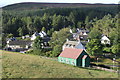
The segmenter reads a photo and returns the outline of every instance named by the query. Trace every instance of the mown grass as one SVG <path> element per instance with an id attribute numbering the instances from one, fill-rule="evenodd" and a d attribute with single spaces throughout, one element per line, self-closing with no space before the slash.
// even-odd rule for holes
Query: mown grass
<path id="1" fill-rule="evenodd" d="M 14 52 L 2 51 L 2 61 L 3 65 L 2 63 L 3 68 L 1 69 L 3 69 L 2 73 L 3 71 L 2 77 L 5 78 L 116 78 L 118 77 L 117 73 L 115 73 L 104 71 L 88 69 L 76 67 L 74 66 L 61 63 L 58 62 L 51 59 L 43 58 L 39 56 L 31 55 L 22 54 Z"/>

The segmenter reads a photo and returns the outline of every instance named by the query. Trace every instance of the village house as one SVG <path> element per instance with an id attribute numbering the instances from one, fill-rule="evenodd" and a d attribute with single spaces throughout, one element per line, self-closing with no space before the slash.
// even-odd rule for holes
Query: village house
<path id="1" fill-rule="evenodd" d="M 28 50 L 32 45 L 32 41 L 28 40 L 27 41 L 25 40 L 15 40 L 13 41 L 9 41 L 9 43 L 7 43 L 6 47 L 9 48 L 11 48 L 12 51 L 19 51 Z"/>
<path id="2" fill-rule="evenodd" d="M 80 41 L 71 41 L 67 39 L 67 40 L 64 44 L 62 48 L 63 51 L 65 48 L 71 48 L 84 49 L 85 51 L 85 48 Z"/>
<path id="3" fill-rule="evenodd" d="M 110 44 L 110 39 L 106 36 L 104 35 L 101 39 L 101 44 Z"/>
<path id="4" fill-rule="evenodd" d="M 78 29 L 77 27 L 76 33 L 73 33 L 71 29 L 70 30 L 70 34 L 71 32 L 73 36 L 72 36 L 74 40 L 82 40 L 87 41 L 89 31 L 84 29 Z"/>
<path id="5" fill-rule="evenodd" d="M 37 36 L 39 36 L 41 35 L 37 32 L 36 32 L 31 36 L 31 40 L 35 40 Z"/>
<path id="6" fill-rule="evenodd" d="M 28 35 L 24 35 L 26 36 L 22 36 L 22 39 L 30 38 L 30 36 Z"/>
<path id="7" fill-rule="evenodd" d="M 88 35 L 89 31 L 85 29 L 78 29 L 77 27 L 77 33 L 79 33 L 81 35 Z"/>
<path id="8" fill-rule="evenodd" d="M 43 37 L 42 40 L 43 38 L 42 48 L 50 48 L 48 41 L 49 42 L 50 41 L 50 37 Z"/>
<path id="9" fill-rule="evenodd" d="M 37 36 L 40 36 L 42 38 L 47 36 L 47 34 L 43 31 L 39 32 L 41 33 L 36 32 L 31 36 L 31 40 L 35 40 Z"/>
<path id="10" fill-rule="evenodd" d="M 14 37 L 10 38 L 8 38 L 6 43 L 9 43 L 11 41 L 15 41 L 17 39 Z"/>
<path id="11" fill-rule="evenodd" d="M 35 32 L 31 37 L 31 39 L 32 41 L 36 39 L 37 36 L 40 36 L 42 38 L 43 42 L 42 44 L 41 42 L 42 48 L 50 48 L 49 45 L 48 41 L 49 42 L 50 41 L 50 37 L 48 37 L 46 33 L 43 31 L 39 32 L 41 33 Z"/>
<path id="12" fill-rule="evenodd" d="M 58 61 L 63 63 L 70 64 L 75 66 L 88 67 L 89 67 L 90 63 L 90 57 L 89 56 L 84 49 L 70 48 L 65 48 L 62 52 L 58 57 Z"/>

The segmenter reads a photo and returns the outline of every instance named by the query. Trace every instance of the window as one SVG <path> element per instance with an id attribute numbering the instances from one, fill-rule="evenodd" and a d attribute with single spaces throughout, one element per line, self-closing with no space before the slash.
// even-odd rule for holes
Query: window
<path id="1" fill-rule="evenodd" d="M 68 46 L 68 44 L 65 45 Z"/>
<path id="2" fill-rule="evenodd" d="M 66 62 L 69 63 L 69 60 L 67 58 Z"/>
<path id="3" fill-rule="evenodd" d="M 70 44 L 69 47 L 73 45 L 71 44 Z"/>
<path id="4" fill-rule="evenodd" d="M 72 62 L 73 65 L 75 65 L 74 59 Z"/>
<path id="5" fill-rule="evenodd" d="M 64 61 L 65 62 L 66 62 L 65 58 Z"/>

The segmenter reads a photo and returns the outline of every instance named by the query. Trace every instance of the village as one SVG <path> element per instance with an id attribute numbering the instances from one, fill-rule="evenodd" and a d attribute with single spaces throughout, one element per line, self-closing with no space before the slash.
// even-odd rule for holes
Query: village
<path id="1" fill-rule="evenodd" d="M 33 3 L 26 3 L 17 3 L 6 6 L 3 7 L 2 17 L 1 24 L 2 28 L 0 28 L 1 32 L 0 39 L 1 41 L 0 46 L 0 50 L 2 53 L 2 59 L 2 67 L 3 72 L 1 73 L 3 78 L 115 78 L 119 77 L 120 71 L 120 38 L 119 34 L 120 30 L 120 25 L 118 24 L 120 21 L 119 17 L 120 13 L 118 10 L 118 5 L 112 4 L 105 4 L 73 3 L 37 3 L 39 2 Z"/>
<path id="2" fill-rule="evenodd" d="M 35 40 L 37 36 L 40 36 L 43 40 L 43 44 L 42 44 L 43 46 L 41 47 L 45 48 L 50 47 L 49 45 L 50 37 L 48 37 L 46 33 L 43 31 L 42 31 L 39 33 L 35 32 L 34 34 L 30 36 L 30 35 L 23 36 L 20 38 L 22 38 L 21 40 L 17 40 L 16 37 L 12 37 L 7 39 L 6 41 L 7 45 L 6 44 L 5 50 L 7 50 L 19 52 L 23 51 L 24 53 L 27 49 L 28 51 L 32 46 L 33 41 Z M 78 32 L 75 33 L 74 34 L 70 28 L 70 33 L 72 34 L 72 38 L 70 40 L 67 38 L 65 43 L 64 43 L 62 51 L 63 50 L 65 49 L 63 48 L 74 48 L 81 49 L 85 49 L 85 46 L 88 41 L 89 43 L 88 35 L 89 31 L 87 30 L 81 30 L 77 29 L 76 31 Z M 102 36 L 101 40 L 101 44 L 110 44 L 110 41 L 108 37 L 104 35 L 100 35 Z M 30 40 L 25 40 L 28 39 Z"/>
<path id="3" fill-rule="evenodd" d="M 71 28 L 69 31 L 71 35 L 70 39 L 66 38 L 66 41 L 62 47 L 62 51 L 60 55 L 58 57 L 58 61 L 63 63 L 70 64 L 76 66 L 87 67 L 94 66 L 96 65 L 89 62 L 91 62 L 90 55 L 87 53 L 85 45 L 86 47 L 86 45 L 89 41 L 88 37 L 89 31 L 85 29 L 79 29 L 77 28 L 75 33 L 74 34 Z M 16 52 L 19 52 L 24 54 L 28 51 L 33 49 L 32 47 L 35 39 L 39 36 L 39 38 L 40 36 L 43 40 L 42 44 L 41 42 L 42 48 L 50 48 L 49 43 L 49 42 L 51 38 L 52 37 L 47 36 L 47 33 L 43 31 L 39 32 L 41 33 L 36 32 L 32 35 L 21 36 L 22 39 L 18 40 L 17 41 L 16 37 L 8 38 L 6 42 L 7 44 L 5 48 L 5 50 Z M 101 40 L 100 38 L 101 44 L 109 45 L 110 44 L 110 40 L 107 36 L 103 34 L 102 36 L 101 34 Z M 104 70 L 106 70 L 110 71 L 115 72 L 114 70 L 109 70 L 110 68 L 110 66 L 105 66 L 104 64 L 102 65 L 101 65 L 97 67 L 94 68 L 96 68 Z M 100 61 L 98 59 L 100 58 L 97 58 L 96 61 L 96 62 Z M 116 59 L 114 58 L 113 58 L 114 60 Z M 114 66 L 114 65 L 115 64 L 111 65 Z M 103 68 L 100 68 L 101 67 Z"/>

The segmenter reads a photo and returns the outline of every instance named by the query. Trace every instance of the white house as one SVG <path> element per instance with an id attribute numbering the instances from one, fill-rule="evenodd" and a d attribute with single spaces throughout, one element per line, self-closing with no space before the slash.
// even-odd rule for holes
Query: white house
<path id="1" fill-rule="evenodd" d="M 67 38 L 67 40 L 63 46 L 62 49 L 63 50 L 66 48 L 71 48 L 84 49 L 85 51 L 85 48 L 80 41 L 69 41 Z"/>
<path id="2" fill-rule="evenodd" d="M 40 37 L 44 37 L 44 35 L 41 31 L 39 34 Z"/>
<path id="3" fill-rule="evenodd" d="M 86 31 L 85 33 L 84 31 L 83 35 L 87 35 Z"/>
<path id="4" fill-rule="evenodd" d="M 31 37 L 31 40 L 35 40 L 37 36 L 40 36 L 42 38 L 48 35 L 43 31 L 42 31 L 39 33 L 35 32 Z"/>
<path id="5" fill-rule="evenodd" d="M 39 37 L 39 33 L 35 32 L 31 37 L 31 40 L 35 40 L 38 35 Z"/>
<path id="6" fill-rule="evenodd" d="M 104 35 L 101 39 L 101 43 L 104 44 L 110 44 L 110 39 L 106 36 Z"/>
<path id="7" fill-rule="evenodd" d="M 14 36 L 13 38 L 9 38 L 7 39 L 7 43 L 9 43 L 11 41 L 15 41 L 16 39 Z"/>
<path id="8" fill-rule="evenodd" d="M 76 32 L 77 31 L 76 33 L 72 33 L 74 41 L 75 40 L 80 40 L 78 39 L 83 40 L 88 40 L 87 37 L 88 39 L 88 35 L 89 31 L 85 29 L 81 29 L 77 28 Z"/>
<path id="9" fill-rule="evenodd" d="M 44 31 L 40 32 L 45 36 L 47 36 L 47 35 Z"/>
<path id="10" fill-rule="evenodd" d="M 29 38 L 31 37 L 28 35 L 24 35 L 26 36 L 22 36 L 22 39 Z"/>

